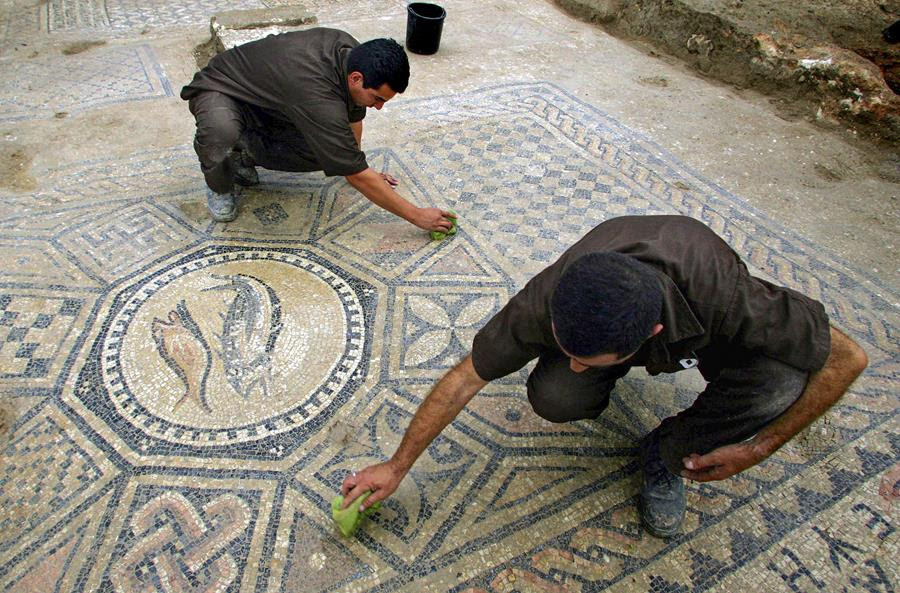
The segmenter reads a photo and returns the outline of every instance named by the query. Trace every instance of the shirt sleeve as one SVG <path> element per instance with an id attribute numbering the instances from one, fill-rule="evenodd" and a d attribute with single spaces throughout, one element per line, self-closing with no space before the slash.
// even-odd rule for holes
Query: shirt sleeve
<path id="1" fill-rule="evenodd" d="M 491 381 L 517 371 L 536 358 L 547 348 L 546 342 L 548 332 L 552 336 L 550 329 L 549 314 L 546 302 L 540 296 L 535 284 L 536 278 L 511 299 L 474 337 L 472 349 L 472 361 L 477 374 L 482 380 Z"/>
<path id="2" fill-rule="evenodd" d="M 813 372 L 821 369 L 830 353 L 830 327 L 828 317 L 821 303 L 789 288 L 778 286 L 745 273 L 735 289 L 735 295 L 725 323 L 731 342 L 749 350 L 760 351 L 773 358 L 802 370 Z"/>
<path id="3" fill-rule="evenodd" d="M 349 122 L 354 123 L 361 121 L 365 118 L 367 111 L 366 107 L 359 107 L 357 106 L 352 108 L 349 114 Z"/>
<path id="4" fill-rule="evenodd" d="M 350 122 L 344 106 L 337 104 L 314 104 L 301 107 L 292 107 L 286 110 L 292 122 L 300 131 L 327 176 L 344 176 L 356 174 L 369 167 L 364 153 L 358 146 L 349 124 Z"/>

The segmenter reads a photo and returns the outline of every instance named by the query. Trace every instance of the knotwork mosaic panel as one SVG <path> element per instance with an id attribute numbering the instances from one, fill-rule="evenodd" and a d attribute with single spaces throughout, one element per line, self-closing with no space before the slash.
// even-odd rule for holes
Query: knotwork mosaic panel
<path id="1" fill-rule="evenodd" d="M 47 276 L 28 275 L 29 264 L 14 263 L 0 271 L 0 336 L 7 335 L 0 357 L 10 393 L 44 397 L 16 426 L 3 456 L 17 474 L 0 473 L 0 493 L 9 509 L 0 540 L 0 591 L 32 591 L 52 580 L 59 591 L 452 591 L 456 592 L 735 591 L 751 580 L 767 591 L 890 591 L 896 589 L 898 459 L 896 293 L 680 165 L 661 148 L 550 84 L 517 84 L 430 99 L 396 101 L 385 110 L 399 131 L 391 147 L 368 152 L 370 165 L 401 178 L 401 193 L 418 204 L 448 207 L 460 214 L 460 234 L 441 243 L 372 205 L 338 178 L 260 171 L 261 184 L 247 190 L 234 223 L 212 224 L 205 212 L 205 190 L 190 146 L 71 166 L 49 175 L 35 194 L 3 196 L 14 208 L 0 215 L 4 253 L 15 253 L 17 236 L 30 238 L 20 257 L 47 263 Z M 765 463 L 724 482 L 690 485 L 684 534 L 664 541 L 642 532 L 636 511 L 638 439 L 668 415 L 690 404 L 703 382 L 694 371 L 652 378 L 637 369 L 621 381 L 601 419 L 557 426 L 532 414 L 525 392 L 525 371 L 490 384 L 423 454 L 397 492 L 353 539 L 342 539 L 331 525 L 329 503 L 348 471 L 383 460 L 394 451 L 419 404 L 436 381 L 469 349 L 473 333 L 526 281 L 598 222 L 621 214 L 683 213 L 701 219 L 723 236 L 759 274 L 822 299 L 834 322 L 866 347 L 871 367 L 835 409 Z M 56 462 L 80 464 L 80 470 L 39 475 Z M 71 500 L 42 488 L 71 491 Z"/>

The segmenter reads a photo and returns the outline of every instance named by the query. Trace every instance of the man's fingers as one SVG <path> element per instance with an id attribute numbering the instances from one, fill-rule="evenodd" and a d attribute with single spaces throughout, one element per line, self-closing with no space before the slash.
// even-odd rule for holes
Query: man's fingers
<path id="1" fill-rule="evenodd" d="M 381 490 L 376 489 L 372 493 L 360 506 L 360 511 L 364 511 L 369 507 L 385 498 Z"/>
<path id="2" fill-rule="evenodd" d="M 341 492 L 342 496 L 346 497 L 348 493 L 356 484 L 357 476 L 357 472 L 353 472 L 347 476 L 343 482 L 341 488 Z"/>
<path id="3" fill-rule="evenodd" d="M 687 469 L 696 471 L 703 470 L 710 467 L 719 465 L 721 461 L 716 451 L 714 451 L 705 455 L 692 454 L 682 460 Z"/>
<path id="4" fill-rule="evenodd" d="M 449 211 L 441 210 L 441 214 L 444 218 L 453 219 L 455 220 L 457 217 L 455 214 Z"/>
<path id="5" fill-rule="evenodd" d="M 345 496 L 341 508 L 346 509 L 352 503 L 360 496 L 365 492 L 365 489 L 358 485 L 355 485 Z"/>
<path id="6" fill-rule="evenodd" d="M 355 501 L 367 491 L 374 489 L 363 480 L 360 480 L 352 485 L 348 492 L 344 496 L 343 504 L 341 508 L 344 509 L 348 507 L 351 503 Z"/>
<path id="7" fill-rule="evenodd" d="M 683 470 L 681 473 L 682 477 L 692 480 L 703 482 L 722 479 L 724 477 L 723 466 L 714 466 L 703 470 L 697 471 Z"/>

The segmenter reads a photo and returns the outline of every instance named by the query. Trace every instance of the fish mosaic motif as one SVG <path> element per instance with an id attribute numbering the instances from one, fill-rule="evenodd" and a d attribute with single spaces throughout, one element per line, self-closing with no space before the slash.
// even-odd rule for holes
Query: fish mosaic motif
<path id="1" fill-rule="evenodd" d="M 211 246 L 173 259 L 136 283 L 122 287 L 111 302 L 108 317 L 93 346 L 98 355 L 87 363 L 79 375 L 77 394 L 96 409 L 96 416 L 112 423 L 133 449 L 167 455 L 176 450 L 171 446 L 195 447 L 205 455 L 281 456 L 288 449 L 280 439 L 289 434 L 292 448 L 321 427 L 320 417 L 330 415 L 365 376 L 366 325 L 369 321 L 363 305 L 376 297 L 366 282 L 339 269 L 325 267 L 317 254 L 307 250 L 270 250 L 233 246 Z"/>
<path id="2" fill-rule="evenodd" d="M 219 353 L 224 363 L 226 379 L 230 386 L 246 400 L 257 387 L 264 396 L 268 396 L 272 379 L 272 353 L 283 326 L 281 316 L 281 304 L 274 290 L 259 279 L 244 273 L 230 276 L 212 276 L 226 283 L 206 289 L 206 291 L 233 291 L 234 295 L 222 319 L 223 323 L 221 332 L 217 337 L 221 348 Z"/>
<path id="3" fill-rule="evenodd" d="M 186 400 L 195 401 L 207 411 L 211 411 L 206 398 L 206 385 L 209 377 L 212 361 L 210 348 L 199 327 L 190 314 L 182 299 L 173 311 L 169 312 L 167 321 L 155 317 L 150 329 L 159 354 L 170 368 L 184 384 L 184 393 L 174 405 L 172 410 L 177 410 Z"/>

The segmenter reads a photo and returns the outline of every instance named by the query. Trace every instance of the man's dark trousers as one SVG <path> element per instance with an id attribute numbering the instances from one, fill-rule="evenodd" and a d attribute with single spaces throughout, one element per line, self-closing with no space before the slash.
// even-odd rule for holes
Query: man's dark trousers
<path id="1" fill-rule="evenodd" d="M 659 428 L 661 457 L 670 471 L 679 475 L 683 468 L 683 458 L 693 453 L 705 454 L 720 446 L 737 443 L 749 438 L 781 414 L 800 397 L 808 381 L 808 373 L 763 355 L 748 353 L 742 357 L 728 361 L 728 365 L 701 365 L 700 370 L 709 384 L 689 408 L 662 421 Z M 570 359 L 560 352 L 558 356 L 542 356 L 528 378 L 527 390 L 530 403 L 538 415 L 553 422 L 562 422 L 597 418 L 608 404 L 610 393 L 617 380 L 626 374 L 630 368 L 627 364 L 606 368 L 592 368 L 577 374 L 569 368 Z M 652 392 L 644 395 L 649 398 Z"/>
<path id="2" fill-rule="evenodd" d="M 262 110 L 235 100 L 227 95 L 213 91 L 204 91 L 189 100 L 189 108 L 196 120 L 196 130 L 194 145 L 208 187 L 217 193 L 223 194 L 232 191 L 235 178 L 233 151 L 241 152 L 255 164 L 271 170 L 301 172 L 321 170 L 321 166 L 313 159 L 311 150 L 300 132 L 291 124 L 268 115 Z"/>

